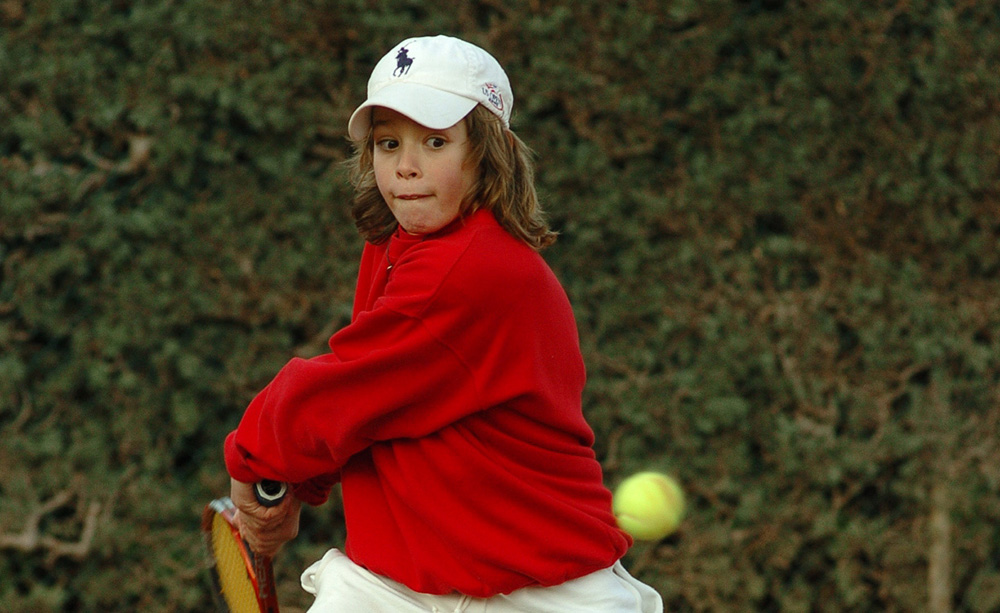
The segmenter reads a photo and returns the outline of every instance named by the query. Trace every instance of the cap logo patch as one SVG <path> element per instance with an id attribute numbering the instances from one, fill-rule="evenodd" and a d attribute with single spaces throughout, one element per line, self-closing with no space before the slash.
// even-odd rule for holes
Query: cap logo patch
<path id="1" fill-rule="evenodd" d="M 394 78 L 407 74 L 413 62 L 413 58 L 408 56 L 408 51 L 405 47 L 401 47 L 396 56 L 397 66 L 393 73 Z"/>
<path id="2" fill-rule="evenodd" d="M 493 83 L 485 83 L 482 88 L 482 92 L 488 102 L 499 111 L 504 111 L 504 104 L 503 99 L 498 87 Z"/>

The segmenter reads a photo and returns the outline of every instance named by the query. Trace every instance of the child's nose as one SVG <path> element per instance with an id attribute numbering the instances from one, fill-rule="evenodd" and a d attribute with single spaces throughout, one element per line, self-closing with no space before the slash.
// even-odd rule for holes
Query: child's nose
<path id="1" fill-rule="evenodd" d="M 419 163 L 415 151 L 408 147 L 403 147 L 399 157 L 396 171 L 397 175 L 402 178 L 412 178 L 419 175 Z"/>

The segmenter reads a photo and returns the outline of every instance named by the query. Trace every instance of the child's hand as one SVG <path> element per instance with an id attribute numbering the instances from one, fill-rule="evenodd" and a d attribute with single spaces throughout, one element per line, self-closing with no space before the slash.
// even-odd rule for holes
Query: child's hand
<path id="1" fill-rule="evenodd" d="M 282 545 L 296 536 L 298 532 L 301 503 L 294 495 L 287 496 L 277 506 L 265 507 L 259 504 L 253 492 L 252 484 L 231 480 L 231 490 L 230 497 L 237 509 L 236 521 L 242 535 L 254 552 L 269 557 L 275 555 Z"/>

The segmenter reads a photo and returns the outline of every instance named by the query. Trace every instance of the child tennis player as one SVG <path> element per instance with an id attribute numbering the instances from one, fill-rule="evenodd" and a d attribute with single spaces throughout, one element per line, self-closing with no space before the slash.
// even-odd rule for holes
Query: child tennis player
<path id="1" fill-rule="evenodd" d="M 269 555 L 297 533 L 300 502 L 323 504 L 334 484 L 341 483 L 347 534 L 344 552 L 333 549 L 303 573 L 302 586 L 316 597 L 312 612 L 488 611 L 493 612 L 661 612 L 662 602 L 654 590 L 630 576 L 619 561 L 632 542 L 617 526 L 580 404 L 585 375 L 573 313 L 565 292 L 538 252 L 554 240 L 537 202 L 528 152 L 509 126 L 513 97 L 507 76 L 492 55 L 464 41 L 442 36 L 406 39 L 376 64 L 368 85 L 368 99 L 353 113 L 347 130 L 356 147 L 352 178 L 356 191 L 353 215 L 365 240 L 351 323 L 332 336 L 329 353 L 309 360 L 292 359 L 250 404 L 238 428 L 226 439 L 225 456 L 244 534 L 255 549 Z M 295 495 L 273 508 L 258 506 L 248 484 L 264 479 L 289 482 Z"/>

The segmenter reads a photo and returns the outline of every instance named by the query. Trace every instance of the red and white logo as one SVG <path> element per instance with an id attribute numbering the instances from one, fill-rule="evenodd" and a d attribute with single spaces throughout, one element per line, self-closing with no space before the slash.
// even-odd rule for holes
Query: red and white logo
<path id="1" fill-rule="evenodd" d="M 488 102 L 498 110 L 502 112 L 504 109 L 504 102 L 499 89 L 496 84 L 490 83 L 483 84 L 482 91 L 487 102 Z"/>

